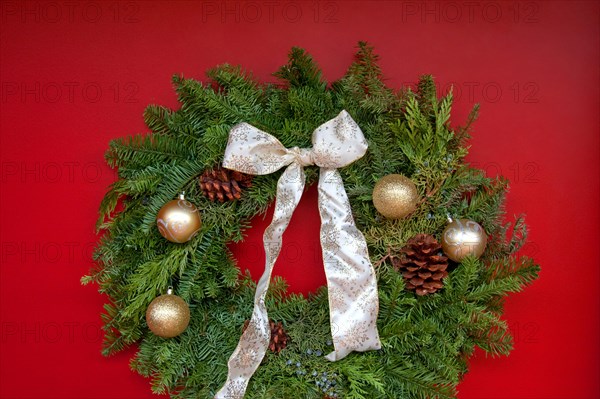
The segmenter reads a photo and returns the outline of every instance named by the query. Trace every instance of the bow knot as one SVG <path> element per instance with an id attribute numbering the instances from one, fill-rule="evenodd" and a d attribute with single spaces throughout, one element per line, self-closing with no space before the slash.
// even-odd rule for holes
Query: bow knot
<path id="1" fill-rule="evenodd" d="M 302 167 L 314 165 L 315 163 L 313 159 L 313 153 L 312 149 L 301 148 L 297 147 L 294 147 L 289 150 L 294 157 L 294 160 Z"/>
<path id="2" fill-rule="evenodd" d="M 264 243 L 266 263 L 264 273 L 257 284 L 252 317 L 228 363 L 229 372 L 226 383 L 216 395 L 215 399 L 242 399 L 250 378 L 260 364 L 269 345 L 270 337 L 269 319 L 265 305 L 265 299 L 274 265 L 282 246 L 282 236 L 303 193 L 305 182 L 304 166 L 315 165 L 321 167 L 318 186 L 321 223 L 320 238 L 327 282 L 330 313 L 330 321 L 334 351 L 327 355 L 326 360 L 335 361 L 343 358 L 353 351 L 367 351 L 381 348 L 376 324 L 378 309 L 378 296 L 375 273 L 370 261 L 364 236 L 355 226 L 349 201 L 337 168 L 343 167 L 362 157 L 367 149 L 367 143 L 359 127 L 346 111 L 342 111 L 337 117 L 321 125 L 312 134 L 312 149 L 294 147 L 288 150 L 275 137 L 246 123 L 240 123 L 231 129 L 223 163 L 224 167 L 246 173 L 260 175 L 272 173 L 287 165 L 278 182 L 273 220 L 264 232 Z"/>

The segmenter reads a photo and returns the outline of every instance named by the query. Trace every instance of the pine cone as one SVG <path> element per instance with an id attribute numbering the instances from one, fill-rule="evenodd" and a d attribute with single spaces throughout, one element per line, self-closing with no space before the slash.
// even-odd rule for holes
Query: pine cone
<path id="1" fill-rule="evenodd" d="M 222 203 L 226 200 L 232 201 L 241 198 L 242 189 L 250 187 L 252 183 L 253 176 L 236 171 L 218 167 L 213 169 L 205 171 L 199 178 L 199 185 L 204 195 L 214 202 L 216 200 Z"/>
<path id="2" fill-rule="evenodd" d="M 277 353 L 286 348 L 289 338 L 281 322 L 274 323 L 274 321 L 270 321 L 271 336 L 271 340 L 269 346 L 269 348 L 272 352 Z"/>
<path id="3" fill-rule="evenodd" d="M 402 250 L 402 255 L 398 257 L 393 257 L 392 262 L 396 270 L 402 273 L 408 290 L 417 292 L 415 293 L 421 296 L 435 292 L 443 287 L 443 279 L 449 274 L 446 270 L 448 266 L 448 258 L 442 254 L 442 247 L 433 236 L 425 234 L 419 234 L 409 240 L 406 245 Z"/>
<path id="4" fill-rule="evenodd" d="M 281 322 L 274 322 L 273 320 L 269 320 L 269 324 L 271 332 L 271 337 L 269 345 L 269 349 L 274 353 L 278 353 L 287 347 L 287 344 L 290 339 L 285 330 Z M 246 320 L 243 327 L 243 331 L 246 330 L 250 321 Z"/>

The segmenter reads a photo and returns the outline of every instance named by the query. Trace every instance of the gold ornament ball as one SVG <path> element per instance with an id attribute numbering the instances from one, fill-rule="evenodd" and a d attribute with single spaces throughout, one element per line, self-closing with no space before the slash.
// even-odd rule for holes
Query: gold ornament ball
<path id="1" fill-rule="evenodd" d="M 188 326 L 190 319 L 190 311 L 186 302 L 178 296 L 173 294 L 170 288 L 167 293 L 156 298 L 151 302 L 146 312 L 146 322 L 151 331 L 156 335 L 163 338 L 171 338 L 180 335 Z"/>
<path id="2" fill-rule="evenodd" d="M 392 174 L 383 177 L 376 183 L 373 192 L 373 203 L 376 209 L 384 216 L 389 219 L 397 219 L 402 218 L 414 211 L 416 208 L 419 198 L 416 186 L 409 178 L 399 174 Z"/>
<path id="3" fill-rule="evenodd" d="M 166 203 L 160 210 L 157 216 L 157 226 L 161 235 L 168 240 L 175 243 L 183 243 L 189 241 L 197 234 L 201 227 L 201 220 L 200 213 L 196 206 L 186 200 L 182 193 L 178 200 L 173 200 Z"/>
<path id="4" fill-rule="evenodd" d="M 450 222 L 443 232 L 441 241 L 444 253 L 452 260 L 456 262 L 462 261 L 466 256 L 470 255 L 479 258 L 483 253 L 486 247 L 487 241 L 487 235 L 481 226 L 474 221 L 467 219 L 450 219 Z"/>

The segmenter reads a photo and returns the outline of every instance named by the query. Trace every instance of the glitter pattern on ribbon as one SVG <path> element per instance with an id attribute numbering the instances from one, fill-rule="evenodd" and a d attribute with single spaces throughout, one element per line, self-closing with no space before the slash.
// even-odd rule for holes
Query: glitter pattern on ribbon
<path id="1" fill-rule="evenodd" d="M 312 149 L 286 148 L 273 136 L 246 123 L 240 123 L 231 129 L 223 163 L 224 167 L 245 173 L 257 175 L 269 174 L 287 166 L 278 181 L 273 219 L 265 231 L 263 237 L 266 259 L 265 270 L 257 285 L 251 319 L 228 363 L 228 377 L 224 385 L 216 395 L 215 399 L 243 399 L 249 381 L 263 359 L 270 341 L 269 320 L 265 300 L 273 268 L 282 247 L 282 236 L 302 195 L 305 184 L 304 166 L 316 165 L 321 168 L 318 186 L 321 223 L 320 238 L 329 296 L 330 325 L 334 350 L 325 357 L 331 361 L 340 360 L 353 351 L 377 350 L 381 348 L 376 322 L 379 306 L 376 278 L 363 234 L 356 227 L 342 179 L 337 169 L 346 166 L 359 159 L 365 154 L 368 146 L 361 129 L 346 111 L 342 111 L 338 116 L 320 126 L 312 134 Z"/>

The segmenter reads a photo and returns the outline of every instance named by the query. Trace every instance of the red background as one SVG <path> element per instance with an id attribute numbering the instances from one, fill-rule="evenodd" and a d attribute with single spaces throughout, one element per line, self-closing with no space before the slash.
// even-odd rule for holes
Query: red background
<path id="1" fill-rule="evenodd" d="M 312 53 L 330 81 L 341 77 L 351 61 L 358 40 L 368 40 L 377 48 L 389 86 L 396 87 L 415 81 L 420 73 L 433 73 L 443 90 L 454 83 L 456 98 L 453 121 L 461 124 L 473 103 L 482 103 L 481 117 L 476 124 L 469 160 L 493 175 L 502 173 L 513 182 L 507 204 L 508 215 L 525 212 L 532 232 L 526 251 L 543 265 L 541 279 L 523 293 L 508 298 L 505 316 L 515 336 L 515 349 L 510 357 L 491 359 L 478 352 L 460 389 L 459 398 L 600 398 L 599 382 L 598 208 L 599 200 L 599 7 L 597 2 L 383 2 L 287 1 L 239 3 L 214 1 L 202 2 L 25 2 L 1 2 L 1 292 L 1 327 L 0 398 L 151 398 L 147 382 L 127 369 L 132 351 L 107 359 L 100 356 L 99 314 L 104 300 L 93 287 L 81 287 L 78 280 L 91 266 L 90 256 L 95 240 L 94 225 L 98 204 L 115 174 L 104 165 L 103 154 L 110 139 L 146 130 L 141 112 L 149 102 L 178 107 L 169 77 L 176 72 L 202 80 L 206 69 L 220 63 L 242 64 L 263 81 L 285 61 L 290 47 L 297 44 Z M 323 283 L 316 248 L 317 214 L 314 190 L 303 201 L 286 236 L 286 248 L 277 271 L 288 278 L 295 292 L 311 290 Z M 253 265 L 254 276 L 261 267 L 260 235 L 267 222 L 259 218 L 245 245 L 235 247 L 243 267 Z M 298 220 L 310 223 L 304 231 Z"/>

